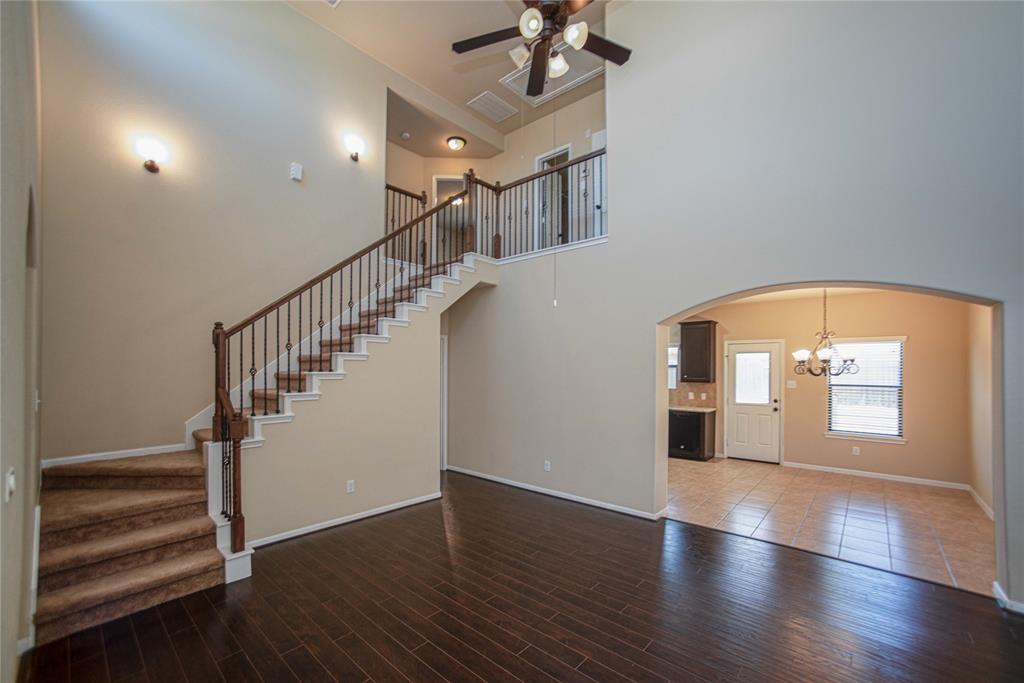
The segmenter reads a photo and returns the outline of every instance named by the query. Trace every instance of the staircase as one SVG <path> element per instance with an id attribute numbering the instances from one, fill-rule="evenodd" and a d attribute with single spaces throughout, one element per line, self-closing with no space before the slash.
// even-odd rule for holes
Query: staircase
<path id="1" fill-rule="evenodd" d="M 216 387 L 212 427 L 193 431 L 196 450 L 58 465 L 43 469 L 35 643 L 41 644 L 196 591 L 249 575 L 242 504 L 241 451 L 264 444 L 263 425 L 294 421 L 296 403 L 320 399 L 322 383 L 346 378 L 346 364 L 367 361 L 372 345 L 390 342 L 394 328 L 410 327 L 416 315 L 438 315 L 476 284 L 497 284 L 495 259 L 600 236 L 600 205 L 593 200 L 577 202 L 565 225 L 554 226 L 541 217 L 533 238 L 526 234 L 533 220 L 528 211 L 519 221 L 511 213 L 512 188 L 531 198 L 542 195 L 539 184 L 549 175 L 562 172 L 596 198 L 603 174 L 603 150 L 501 188 L 466 175 L 466 189 L 429 211 L 413 206 L 411 222 L 390 229 L 384 237 L 228 329 L 219 323 L 214 328 Z M 236 571 L 236 560 L 244 560 L 244 571 Z"/>
<path id="2" fill-rule="evenodd" d="M 216 544 L 214 523 L 207 510 L 206 468 L 198 450 L 173 453 L 69 464 L 44 469 L 42 478 L 38 599 L 35 618 L 37 643 L 44 643 L 91 626 L 224 582 L 224 559 Z"/>

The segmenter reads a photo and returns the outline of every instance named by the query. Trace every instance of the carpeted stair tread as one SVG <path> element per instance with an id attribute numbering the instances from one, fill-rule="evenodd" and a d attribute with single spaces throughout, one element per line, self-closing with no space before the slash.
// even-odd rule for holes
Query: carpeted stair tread
<path id="1" fill-rule="evenodd" d="M 42 509 L 41 520 L 41 532 L 45 533 L 82 526 L 143 513 L 205 501 L 207 492 L 203 489 L 53 489 L 41 491 L 40 501 Z"/>
<path id="2" fill-rule="evenodd" d="M 203 535 L 215 533 L 217 527 L 207 515 L 175 521 L 168 523 L 49 549 L 41 550 L 39 557 L 39 572 L 41 576 L 74 567 L 79 567 Z"/>
<path id="3" fill-rule="evenodd" d="M 201 476 L 205 474 L 202 458 L 195 450 L 178 452 L 76 463 L 49 467 L 43 471 L 43 477 L 80 477 L 111 476 L 124 477 L 133 476 L 146 477 L 169 476 Z"/>
<path id="4" fill-rule="evenodd" d="M 213 548 L 176 557 L 81 583 L 41 595 L 37 603 L 36 623 L 45 622 L 130 595 L 158 587 L 191 576 L 220 569 L 223 565 L 223 557 L 219 550 Z"/>

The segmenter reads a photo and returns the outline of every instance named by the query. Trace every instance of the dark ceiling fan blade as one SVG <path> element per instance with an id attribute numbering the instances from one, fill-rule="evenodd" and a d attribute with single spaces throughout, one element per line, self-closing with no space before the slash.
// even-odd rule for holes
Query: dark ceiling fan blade
<path id="1" fill-rule="evenodd" d="M 628 60 L 631 54 L 631 49 L 619 45 L 601 36 L 591 32 L 582 48 L 599 56 L 620 66 Z"/>
<path id="2" fill-rule="evenodd" d="M 534 48 L 533 56 L 528 84 L 526 92 L 527 96 L 538 96 L 543 93 L 547 70 L 550 48 L 550 38 L 539 40 Z"/>
<path id="3" fill-rule="evenodd" d="M 574 14 L 580 11 L 590 4 L 594 0 L 567 0 L 568 12 L 570 14 Z"/>
<path id="4" fill-rule="evenodd" d="M 510 27 L 453 43 L 452 46 L 453 51 L 460 54 L 493 44 L 514 38 L 522 38 L 518 27 Z"/>

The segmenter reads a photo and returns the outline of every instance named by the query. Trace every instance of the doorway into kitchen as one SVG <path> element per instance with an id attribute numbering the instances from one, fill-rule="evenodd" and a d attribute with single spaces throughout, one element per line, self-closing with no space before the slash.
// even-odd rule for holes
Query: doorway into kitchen
<path id="1" fill-rule="evenodd" d="M 737 297 L 668 318 L 668 400 L 667 517 L 990 595 L 995 574 L 995 418 L 999 401 L 997 375 L 998 317 L 992 305 L 931 293 L 849 285 L 824 288 L 807 286 Z"/>

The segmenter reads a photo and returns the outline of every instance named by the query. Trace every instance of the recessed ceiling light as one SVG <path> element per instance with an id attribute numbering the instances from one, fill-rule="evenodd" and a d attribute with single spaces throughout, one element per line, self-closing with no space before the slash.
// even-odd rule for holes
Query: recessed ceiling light
<path id="1" fill-rule="evenodd" d="M 447 145 L 451 151 L 458 151 L 464 148 L 466 144 L 466 140 L 459 136 L 452 136 L 446 139 Z"/>
<path id="2" fill-rule="evenodd" d="M 411 134 L 407 131 L 402 131 L 400 134 L 400 138 L 406 141 L 412 138 Z"/>

